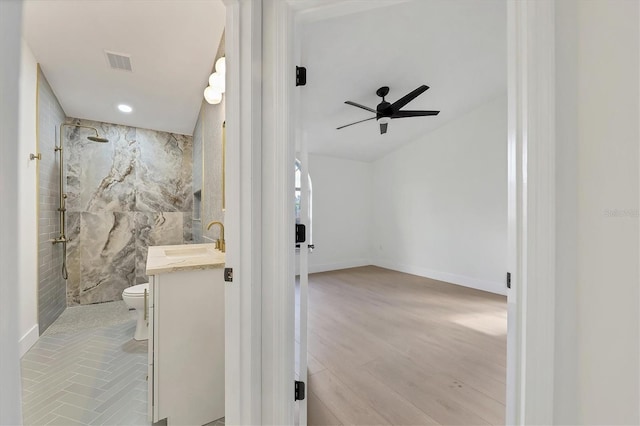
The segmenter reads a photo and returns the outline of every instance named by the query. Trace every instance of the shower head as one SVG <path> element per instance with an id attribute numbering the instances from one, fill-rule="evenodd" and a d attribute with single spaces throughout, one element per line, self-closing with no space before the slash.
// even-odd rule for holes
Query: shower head
<path id="1" fill-rule="evenodd" d="M 87 139 L 91 141 L 101 143 L 105 143 L 109 142 L 109 140 L 105 138 L 99 137 L 98 135 L 96 136 L 88 136 Z"/>
<path id="2" fill-rule="evenodd" d="M 100 136 L 98 131 L 95 127 L 78 124 L 68 123 L 62 123 L 60 126 L 60 147 L 56 147 L 56 151 L 61 150 L 62 148 L 62 144 L 63 134 L 62 129 L 65 127 L 69 127 L 82 128 L 91 130 L 95 132 L 95 136 L 87 136 L 87 139 L 91 141 L 101 143 L 105 143 L 109 142 L 109 140 Z"/>

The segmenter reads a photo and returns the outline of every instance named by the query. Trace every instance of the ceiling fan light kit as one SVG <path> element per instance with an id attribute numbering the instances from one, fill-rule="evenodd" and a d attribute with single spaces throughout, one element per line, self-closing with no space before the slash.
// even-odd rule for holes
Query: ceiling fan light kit
<path id="1" fill-rule="evenodd" d="M 418 96 L 430 88 L 426 85 L 422 85 L 393 103 L 389 103 L 385 99 L 389 92 L 389 86 L 383 86 L 376 91 L 376 95 L 382 98 L 382 102 L 377 105 L 376 109 L 365 106 L 352 101 L 345 101 L 346 104 L 357 107 L 376 114 L 374 117 L 369 118 L 345 125 L 337 128 L 338 130 L 343 128 L 363 122 L 375 119 L 379 122 L 380 134 L 385 134 L 388 128 L 388 124 L 391 119 L 424 116 L 433 116 L 438 115 L 440 111 L 414 110 L 400 110 Z"/>

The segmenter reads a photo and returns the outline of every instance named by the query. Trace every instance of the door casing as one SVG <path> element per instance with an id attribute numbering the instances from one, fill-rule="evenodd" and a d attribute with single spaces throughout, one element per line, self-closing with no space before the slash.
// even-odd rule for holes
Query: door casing
<path id="1" fill-rule="evenodd" d="M 227 127 L 228 264 L 234 267 L 234 283 L 227 288 L 226 361 L 227 422 L 231 424 L 294 424 L 294 304 L 293 191 L 294 135 L 301 120 L 295 106 L 295 41 L 300 27 L 304 22 L 352 13 L 377 5 L 387 5 L 407 0 L 381 0 L 374 2 L 355 0 L 224 0 L 227 7 L 226 49 L 228 62 Z M 508 170 L 509 268 L 512 285 L 508 293 L 507 393 L 507 424 L 553 424 L 555 294 L 555 0 L 505 0 L 507 4 L 508 76 Z"/>

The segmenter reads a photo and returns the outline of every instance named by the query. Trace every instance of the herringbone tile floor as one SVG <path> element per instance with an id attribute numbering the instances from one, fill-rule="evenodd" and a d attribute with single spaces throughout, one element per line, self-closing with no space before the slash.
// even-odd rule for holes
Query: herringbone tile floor
<path id="1" fill-rule="evenodd" d="M 105 325 L 84 329 L 80 327 L 59 328 L 56 333 L 45 333 L 22 359 L 24 425 L 148 425 L 146 414 L 147 406 L 147 341 L 138 342 L 132 339 L 135 326 L 134 314 L 123 309 L 122 302 L 114 302 L 112 308 L 131 318 L 125 322 L 118 321 L 114 324 L 109 323 L 112 316 L 105 315 Z M 92 322 L 100 324 L 99 318 L 91 317 L 92 306 L 68 308 L 66 312 L 74 313 L 80 322 L 83 315 L 90 316 Z M 59 321 L 65 322 L 64 312 Z"/>
<path id="2" fill-rule="evenodd" d="M 22 359 L 23 401 L 24 425 L 148 425 L 147 417 L 147 341 L 138 342 L 132 339 L 135 328 L 135 312 L 127 310 L 123 302 L 113 302 L 107 304 L 83 306 L 68 308 L 27 353 Z M 224 425 L 223 420 L 210 425 Z"/>

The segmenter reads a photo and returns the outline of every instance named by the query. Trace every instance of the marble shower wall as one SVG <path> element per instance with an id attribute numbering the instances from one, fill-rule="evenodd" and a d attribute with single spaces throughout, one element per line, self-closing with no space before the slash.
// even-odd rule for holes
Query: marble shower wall
<path id="1" fill-rule="evenodd" d="M 67 282 L 67 305 L 99 303 L 121 299 L 121 293 L 125 288 L 148 280 L 145 269 L 148 245 L 180 244 L 191 242 L 191 221 L 193 200 L 192 185 L 192 137 L 124 126 L 80 120 L 72 122 L 98 128 L 101 135 L 109 139 L 109 144 L 97 143 L 86 140 L 91 130 L 80 128 L 66 129 L 66 150 L 67 233 L 69 238 L 67 259 L 69 275 Z"/>

